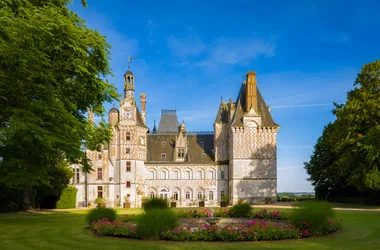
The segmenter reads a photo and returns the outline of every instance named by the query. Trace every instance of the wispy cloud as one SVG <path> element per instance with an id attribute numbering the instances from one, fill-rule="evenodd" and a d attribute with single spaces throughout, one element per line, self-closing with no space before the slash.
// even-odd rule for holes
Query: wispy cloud
<path id="1" fill-rule="evenodd" d="M 331 106 L 334 104 L 332 103 L 325 103 L 323 104 L 306 104 L 292 105 L 276 106 L 271 106 L 271 109 L 275 109 L 288 108 L 293 108 L 306 107 L 310 107 L 327 106 Z"/>
<path id="2" fill-rule="evenodd" d="M 229 64 L 227 65 L 241 64 L 246 65 L 252 60 L 260 56 L 270 57 L 275 55 L 275 51 L 276 47 L 273 43 L 262 40 L 263 39 L 233 40 L 224 38 L 220 38 L 215 41 L 211 46 L 211 51 L 204 59 L 197 63 L 198 66 L 204 66 L 212 68 L 216 67 L 219 64 Z"/>
<path id="3" fill-rule="evenodd" d="M 172 55 L 183 59 L 188 57 L 192 57 L 200 55 L 205 49 L 206 47 L 199 36 L 195 33 L 191 27 L 188 27 L 189 32 L 190 31 L 189 35 L 183 38 L 179 38 L 172 36 L 169 37 L 167 41 L 168 41 L 168 46 L 171 51 Z"/>
<path id="4" fill-rule="evenodd" d="M 158 24 L 153 21 L 155 20 L 148 20 L 148 29 L 149 33 L 148 34 L 148 38 L 150 45 L 153 45 L 153 42 L 152 37 L 155 30 L 158 26 Z"/>

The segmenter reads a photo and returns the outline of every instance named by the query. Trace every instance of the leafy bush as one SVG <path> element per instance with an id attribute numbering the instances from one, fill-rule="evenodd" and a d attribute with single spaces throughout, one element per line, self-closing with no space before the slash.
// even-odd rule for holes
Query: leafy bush
<path id="1" fill-rule="evenodd" d="M 56 208 L 64 209 L 71 208 L 75 208 L 76 206 L 76 198 L 77 190 L 75 187 L 69 186 L 65 188 L 64 188 L 60 197 L 56 204 Z"/>
<path id="2" fill-rule="evenodd" d="M 137 229 L 137 234 L 144 239 L 149 239 L 158 240 L 162 232 L 176 228 L 178 225 L 178 219 L 176 214 L 172 210 L 168 209 L 149 209 L 143 214 L 136 217 Z"/>
<path id="3" fill-rule="evenodd" d="M 106 218 L 108 218 L 106 219 L 112 222 L 112 221 L 116 220 L 117 216 L 117 214 L 115 210 L 111 208 L 94 208 L 89 211 L 87 215 L 87 220 L 89 224 L 90 224 L 95 221 L 96 221 Z"/>
<path id="4" fill-rule="evenodd" d="M 250 204 L 244 203 L 240 201 L 239 200 L 238 204 L 237 204 L 230 208 L 229 213 L 230 211 L 231 217 L 235 217 L 248 218 L 251 212 L 252 212 L 252 208 Z"/>
<path id="5" fill-rule="evenodd" d="M 154 198 L 146 199 L 142 202 L 142 206 L 145 212 L 151 209 L 167 209 L 168 207 L 168 201 L 165 199 L 161 198 L 157 198 L 153 197 Z"/>
<path id="6" fill-rule="evenodd" d="M 290 222 L 298 229 L 302 232 L 303 236 L 316 235 L 321 235 L 329 233 L 333 231 L 337 231 L 341 226 L 339 222 L 335 218 L 335 212 L 331 206 L 328 202 L 316 201 L 308 201 L 299 204 L 294 208 L 290 211 L 289 218 Z"/>
<path id="7" fill-rule="evenodd" d="M 180 218 L 198 218 L 211 217 L 213 213 L 210 209 L 207 208 L 203 210 L 196 210 L 198 209 L 193 210 L 185 211 L 184 210 L 176 211 L 177 217 Z M 216 218 L 215 214 L 214 215 Z"/>
<path id="8" fill-rule="evenodd" d="M 117 220 L 121 221 L 122 222 L 133 222 L 135 220 L 136 216 L 135 214 L 125 214 L 123 215 L 118 217 Z"/>

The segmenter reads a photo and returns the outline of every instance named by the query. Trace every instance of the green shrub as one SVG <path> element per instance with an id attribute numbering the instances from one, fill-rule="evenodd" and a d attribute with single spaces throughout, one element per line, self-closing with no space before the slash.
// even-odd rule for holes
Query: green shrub
<path id="1" fill-rule="evenodd" d="M 65 188 L 64 188 L 60 197 L 56 204 L 56 208 L 64 209 L 71 208 L 75 208 L 76 206 L 76 198 L 77 190 L 75 187 L 69 186 Z"/>
<path id="2" fill-rule="evenodd" d="M 250 204 L 244 203 L 240 201 L 237 204 L 230 208 L 229 212 L 230 212 L 231 217 L 249 218 L 247 217 L 249 217 L 251 212 L 252 212 L 252 208 Z"/>
<path id="3" fill-rule="evenodd" d="M 321 235 L 329 233 L 332 231 L 332 225 L 336 226 L 335 219 L 335 212 L 331 206 L 328 202 L 316 201 L 308 201 L 296 205 L 296 207 L 292 209 L 289 215 L 289 219 L 292 224 L 298 229 L 306 234 L 305 236 L 308 236 L 308 234 L 317 235 Z"/>
<path id="4" fill-rule="evenodd" d="M 144 214 L 137 216 L 135 220 L 137 225 L 137 234 L 144 239 L 158 240 L 162 232 L 175 229 L 178 225 L 178 219 L 176 214 L 172 210 L 168 209 L 148 209 Z"/>
<path id="5" fill-rule="evenodd" d="M 110 221 L 112 222 L 112 221 L 116 220 L 117 216 L 117 214 L 115 210 L 111 208 L 94 208 L 89 211 L 87 215 L 87 220 L 89 224 L 94 221 L 100 220 L 106 218 Z"/>
<path id="6" fill-rule="evenodd" d="M 142 206 L 145 212 L 151 209 L 167 209 L 168 207 L 168 201 L 165 199 L 161 198 L 157 198 L 153 197 L 154 198 L 146 199 L 142 202 Z"/>

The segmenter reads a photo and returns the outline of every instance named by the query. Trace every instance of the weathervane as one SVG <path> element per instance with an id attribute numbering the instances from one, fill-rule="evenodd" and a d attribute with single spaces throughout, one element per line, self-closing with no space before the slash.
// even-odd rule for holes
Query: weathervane
<path id="1" fill-rule="evenodd" d="M 128 62 L 128 70 L 130 70 L 130 62 L 132 61 L 132 57 L 130 56 L 129 55 Z"/>

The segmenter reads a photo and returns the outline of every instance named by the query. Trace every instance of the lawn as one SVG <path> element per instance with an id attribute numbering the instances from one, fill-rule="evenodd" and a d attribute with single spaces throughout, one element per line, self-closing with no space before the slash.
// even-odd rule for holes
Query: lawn
<path id="1" fill-rule="evenodd" d="M 68 210 L 70 211 L 25 213 L 16 213 L 0 214 L 0 249 L 107 249 L 219 249 L 273 249 L 380 249 L 380 212 L 376 211 L 338 211 L 338 216 L 344 219 L 344 232 L 326 237 L 284 241 L 235 243 L 201 242 L 173 242 L 132 240 L 123 238 L 101 237 L 95 236 L 92 232 L 88 230 L 85 219 L 86 210 Z M 119 209 L 118 213 L 122 214 L 127 213 L 138 213 L 142 210 L 136 209 Z"/>

